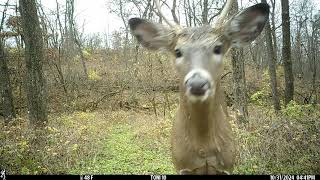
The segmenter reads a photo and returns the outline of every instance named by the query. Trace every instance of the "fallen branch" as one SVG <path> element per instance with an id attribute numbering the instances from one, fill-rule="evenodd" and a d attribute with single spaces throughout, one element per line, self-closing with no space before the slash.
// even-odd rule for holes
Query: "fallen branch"
<path id="1" fill-rule="evenodd" d="M 121 93 L 122 91 L 123 90 L 118 90 L 120 91 L 111 92 L 102 96 L 101 98 L 95 101 L 89 102 L 87 106 L 86 105 L 86 109 L 89 108 L 92 110 L 97 108 L 100 103 L 105 99 L 108 97 L 111 97 L 116 95 L 117 94 Z"/>
<path id="2" fill-rule="evenodd" d="M 227 75 L 233 73 L 230 71 L 225 74 L 221 76 L 221 80 L 227 76 Z"/>

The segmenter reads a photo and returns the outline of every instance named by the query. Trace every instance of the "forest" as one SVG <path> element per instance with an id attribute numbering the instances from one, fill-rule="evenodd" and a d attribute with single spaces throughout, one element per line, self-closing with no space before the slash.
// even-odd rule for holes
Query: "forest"
<path id="1" fill-rule="evenodd" d="M 186 106 L 181 83 L 183 79 L 175 67 L 180 56 L 186 55 L 175 49 L 176 57 L 164 50 L 154 51 L 144 47 L 151 46 L 149 42 L 140 43 L 151 34 L 143 34 L 147 37 L 134 34 L 139 27 L 141 31 L 155 31 L 157 26 L 148 27 L 151 22 L 165 26 L 175 24 L 183 28 L 215 27 L 216 22 L 226 22 L 236 16 L 242 10 L 259 3 L 266 3 L 270 6 L 262 32 L 249 44 L 240 48 L 232 48 L 224 54 L 221 75 L 217 74 L 221 88 L 221 108 L 225 107 L 226 122 L 230 124 L 235 150 L 234 164 L 230 174 L 320 174 L 320 15 L 320 4 L 318 0 L 248 0 L 230 1 L 230 8 L 224 19 L 220 19 L 230 0 L 114 0 L 104 0 L 105 16 L 113 16 L 118 18 L 121 27 L 110 32 L 88 33 L 86 24 L 78 19 L 77 4 L 84 0 L 50 0 L 50 7 L 47 0 L 0 0 L 0 159 L 0 170 L 5 170 L 7 174 L 39 175 L 44 174 L 178 174 L 172 155 L 172 140 L 180 129 L 173 128 L 179 117 L 180 108 Z M 100 17 L 101 22 L 106 21 L 105 17 Z M 135 17 L 147 20 L 132 20 Z M 214 53 L 221 53 L 215 47 Z"/>

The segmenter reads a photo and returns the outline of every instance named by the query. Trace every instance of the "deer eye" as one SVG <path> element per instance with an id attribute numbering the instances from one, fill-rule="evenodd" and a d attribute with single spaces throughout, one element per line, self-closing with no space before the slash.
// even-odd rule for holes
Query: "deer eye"
<path id="1" fill-rule="evenodd" d="M 180 50 L 178 49 L 176 49 L 175 52 L 176 57 L 178 58 L 182 57 L 182 54 Z"/>
<path id="2" fill-rule="evenodd" d="M 222 46 L 220 45 L 216 46 L 215 46 L 213 50 L 213 53 L 219 55 L 222 53 Z"/>

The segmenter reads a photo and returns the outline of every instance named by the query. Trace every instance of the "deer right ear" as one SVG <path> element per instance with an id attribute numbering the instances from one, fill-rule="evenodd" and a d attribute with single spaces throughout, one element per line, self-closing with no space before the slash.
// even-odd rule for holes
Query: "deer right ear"
<path id="1" fill-rule="evenodd" d="M 143 19 L 137 18 L 132 18 L 129 20 L 129 24 L 131 32 L 142 45 L 143 46 L 151 50 L 157 50 L 161 48 L 163 48 L 169 50 L 173 47 L 173 40 L 175 35 L 174 31 L 167 28 L 160 24 L 158 24 L 152 23 Z"/>
<path id="2" fill-rule="evenodd" d="M 262 31 L 265 25 L 268 20 L 269 14 L 269 5 L 265 3 L 260 3 L 246 9 L 238 14 L 229 21 L 225 26 L 224 33 L 225 37 L 231 41 L 232 46 L 240 47 L 244 45 L 248 44 L 254 40 Z"/>

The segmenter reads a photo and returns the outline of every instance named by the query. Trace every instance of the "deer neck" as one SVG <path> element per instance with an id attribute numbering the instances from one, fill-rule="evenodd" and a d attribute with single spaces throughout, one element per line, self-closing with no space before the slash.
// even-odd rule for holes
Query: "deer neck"
<path id="1" fill-rule="evenodd" d="M 181 97 L 180 113 L 182 113 L 182 120 L 185 125 L 186 130 L 190 132 L 189 133 L 190 137 L 198 139 L 206 140 L 211 137 L 213 134 L 217 133 L 217 126 L 218 122 L 221 117 L 221 105 L 219 101 L 219 94 L 216 92 L 219 92 L 219 86 L 217 86 L 215 95 L 209 98 L 208 101 L 195 103 L 190 103 L 185 95 L 181 93 L 180 99 Z"/>

